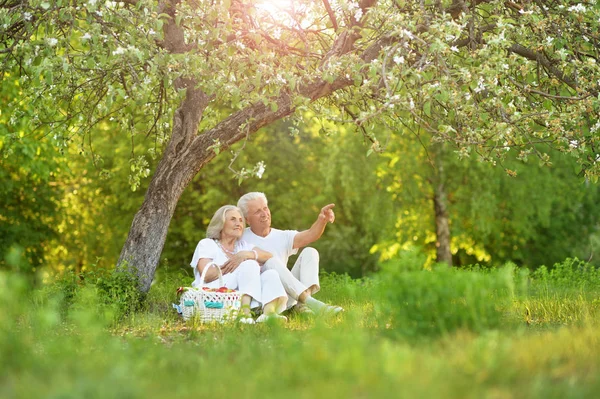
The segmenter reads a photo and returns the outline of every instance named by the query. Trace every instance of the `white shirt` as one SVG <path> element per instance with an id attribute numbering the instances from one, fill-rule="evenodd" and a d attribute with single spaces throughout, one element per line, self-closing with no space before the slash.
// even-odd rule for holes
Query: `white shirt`
<path id="1" fill-rule="evenodd" d="M 216 240 L 205 238 L 198 243 L 196 248 L 190 265 L 194 270 L 195 279 L 192 286 L 197 287 L 202 286 L 201 275 L 198 271 L 197 266 L 199 260 L 204 258 L 208 259 L 220 266 L 221 266 L 229 259 L 227 255 L 218 244 Z M 235 244 L 233 253 L 236 253 L 240 251 L 251 251 L 254 247 L 254 246 L 242 240 L 238 240 Z"/>
<path id="2" fill-rule="evenodd" d="M 296 254 L 299 250 L 293 248 L 294 238 L 298 231 L 294 230 L 285 230 L 271 229 L 270 233 L 264 238 L 253 233 L 249 227 L 245 229 L 241 239 L 253 246 L 271 253 L 286 265 L 290 256 Z"/>

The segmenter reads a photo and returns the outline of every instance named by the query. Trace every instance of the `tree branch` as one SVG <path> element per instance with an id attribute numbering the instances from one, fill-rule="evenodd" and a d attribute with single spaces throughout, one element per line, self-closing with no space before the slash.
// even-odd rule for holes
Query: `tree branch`
<path id="1" fill-rule="evenodd" d="M 285 88 L 278 97 L 272 100 L 277 104 L 277 109 L 273 110 L 261 101 L 231 115 L 211 129 L 197 136 L 190 149 L 200 161 L 194 168 L 198 171 L 216 155 L 212 154 L 208 155 L 205 152 L 210 151 L 209 147 L 218 139 L 222 144 L 221 150 L 226 149 L 249 134 L 255 133 L 256 131 L 274 121 L 290 115 L 296 110 L 293 100 L 293 96 Z M 353 80 L 341 77 L 329 83 L 321 79 L 299 87 L 298 91 L 300 95 L 313 101 L 320 99 L 338 90 L 353 84 Z M 393 37 L 384 37 L 363 51 L 361 58 L 366 64 L 378 56 L 382 48 L 393 42 Z M 337 48 L 348 50 L 346 46 L 338 46 Z M 337 53 L 338 57 L 344 53 Z"/>
<path id="2" fill-rule="evenodd" d="M 567 100 L 578 101 L 583 100 L 591 96 L 591 92 L 584 96 L 565 96 L 555 95 L 538 90 L 528 87 L 519 83 L 510 77 L 507 78 L 516 86 L 525 92 L 537 94 L 547 98 L 555 99 L 560 100 Z"/>
<path id="3" fill-rule="evenodd" d="M 323 0 L 323 3 L 325 7 L 333 26 L 334 30 L 337 31 L 338 29 L 338 24 L 334 13 L 328 0 Z"/>
<path id="4" fill-rule="evenodd" d="M 553 65 L 552 66 L 552 61 L 542 54 L 534 51 L 523 46 L 518 44 L 514 44 L 508 48 L 508 52 L 509 51 L 533 61 L 537 62 L 545 68 L 553 75 L 565 83 L 572 88 L 576 90 L 578 86 L 576 80 L 569 76 L 565 74 Z"/>

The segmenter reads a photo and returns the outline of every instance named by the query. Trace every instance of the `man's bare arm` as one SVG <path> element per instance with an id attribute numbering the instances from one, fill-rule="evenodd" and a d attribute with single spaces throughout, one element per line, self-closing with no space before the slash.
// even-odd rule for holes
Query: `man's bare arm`
<path id="1" fill-rule="evenodd" d="M 318 240 L 322 235 L 326 227 L 327 223 L 333 223 L 335 219 L 335 215 L 332 208 L 336 205 L 334 204 L 329 204 L 321 209 L 317 219 L 309 229 L 298 233 L 294 236 L 293 248 L 295 249 L 304 247 Z"/>

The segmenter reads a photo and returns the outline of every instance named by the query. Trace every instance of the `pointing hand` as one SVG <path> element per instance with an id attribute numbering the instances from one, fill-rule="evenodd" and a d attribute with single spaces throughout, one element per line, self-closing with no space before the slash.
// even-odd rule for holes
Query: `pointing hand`
<path id="1" fill-rule="evenodd" d="M 326 221 L 330 223 L 333 223 L 335 219 L 335 215 L 334 212 L 332 208 L 335 207 L 335 204 L 329 204 L 327 205 L 321 209 L 319 216 L 320 219 L 324 219 Z"/>

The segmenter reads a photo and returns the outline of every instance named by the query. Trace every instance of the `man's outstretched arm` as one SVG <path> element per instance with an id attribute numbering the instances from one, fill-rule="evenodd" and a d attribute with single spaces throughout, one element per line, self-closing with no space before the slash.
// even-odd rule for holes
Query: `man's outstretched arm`
<path id="1" fill-rule="evenodd" d="M 329 204 L 321 209 L 317 219 L 309 229 L 297 233 L 294 238 L 293 247 L 295 249 L 304 247 L 319 239 L 322 235 L 328 222 L 329 223 L 333 223 L 335 219 L 335 215 L 332 208 L 336 205 L 334 204 Z"/>

